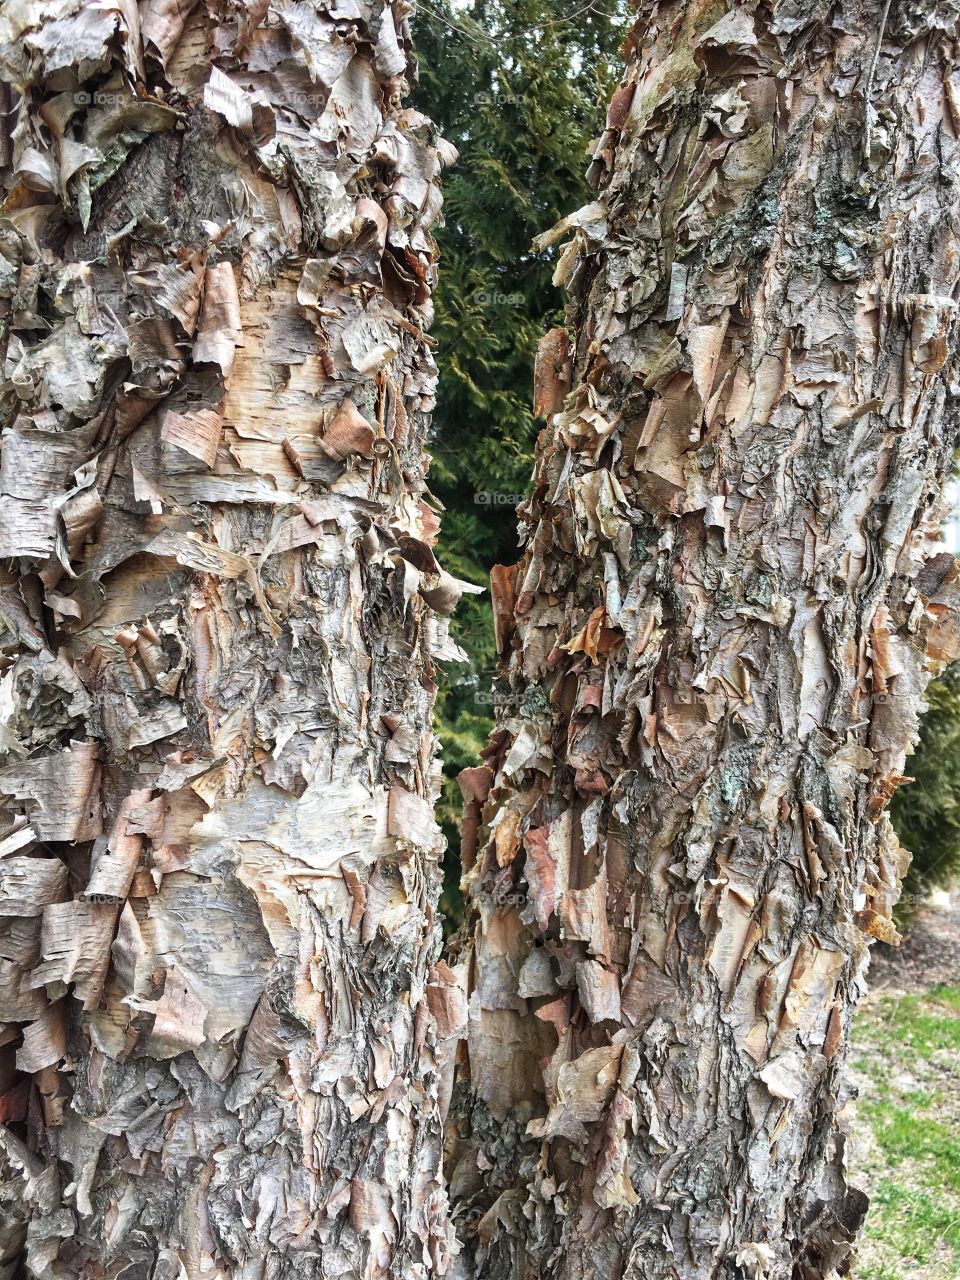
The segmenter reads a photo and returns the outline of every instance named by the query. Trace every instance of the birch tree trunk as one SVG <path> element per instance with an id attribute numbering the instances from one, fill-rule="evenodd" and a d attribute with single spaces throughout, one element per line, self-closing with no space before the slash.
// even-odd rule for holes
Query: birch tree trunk
<path id="1" fill-rule="evenodd" d="M 445 1271 L 450 1237 L 438 1167 L 443 1041 L 454 1028 L 457 997 L 437 956 L 438 833 L 431 811 L 437 781 L 430 727 L 435 659 L 451 652 L 443 618 L 458 594 L 431 551 L 439 525 L 426 488 L 424 440 L 435 380 L 428 344 L 440 156 L 429 122 L 401 104 L 411 70 L 406 0 L 257 0 L 244 4 L 166 0 L 11 0 L 0 16 L 4 201 L 0 218 L 2 329 L 2 766 L 0 1005 L 2 1032 L 0 1274 L 56 1278 L 424 1277 Z"/>
<path id="2" fill-rule="evenodd" d="M 927 678 L 957 648 L 954 558 L 930 555 L 940 492 L 957 438 L 957 294 L 960 271 L 960 69 L 956 66 L 958 5 L 907 0 L 773 0 L 736 4 L 646 3 L 591 171 L 599 196 L 543 240 L 573 232 L 557 271 L 571 289 L 572 350 L 564 329 L 546 335 L 537 372 L 537 408 L 549 419 L 539 443 L 521 565 L 493 572 L 503 676 L 498 724 L 484 767 L 467 771 L 467 886 L 473 909 L 468 1056 L 455 1097 L 450 1183 L 477 1277 L 502 1280 L 819 1280 L 847 1274 L 867 1199 L 844 1182 L 845 1048 L 871 939 L 895 936 L 890 917 L 905 861 L 883 810 L 905 767 Z"/>

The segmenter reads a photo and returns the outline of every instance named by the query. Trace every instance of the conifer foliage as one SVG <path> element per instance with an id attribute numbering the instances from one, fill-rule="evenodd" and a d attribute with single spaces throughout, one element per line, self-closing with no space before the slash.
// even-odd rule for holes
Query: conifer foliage
<path id="1" fill-rule="evenodd" d="M 928 709 L 921 722 L 921 737 L 915 753 L 907 762 L 907 771 L 914 781 L 897 792 L 891 806 L 891 813 L 900 841 L 913 855 L 901 902 L 905 915 L 932 890 L 953 883 L 960 869 L 960 664 L 952 664 L 926 691 Z"/>

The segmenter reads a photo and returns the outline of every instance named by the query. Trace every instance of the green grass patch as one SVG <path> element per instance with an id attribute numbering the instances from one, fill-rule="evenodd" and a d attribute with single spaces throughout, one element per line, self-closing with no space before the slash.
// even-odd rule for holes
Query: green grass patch
<path id="1" fill-rule="evenodd" d="M 960 1255 L 960 1213 L 934 1194 L 918 1190 L 901 1182 L 885 1179 L 874 1188 L 865 1244 L 872 1245 L 869 1262 L 865 1257 L 857 1273 L 861 1280 L 913 1280 L 917 1266 L 938 1268 L 931 1275 L 955 1276 L 954 1268 Z"/>
<path id="2" fill-rule="evenodd" d="M 960 1056 L 960 987 L 938 987 L 923 995 L 889 996 L 870 1002 L 856 1018 L 851 1063 L 860 1091 L 851 1180 L 872 1197 L 854 1280 L 956 1280 L 960 1275 Z"/>

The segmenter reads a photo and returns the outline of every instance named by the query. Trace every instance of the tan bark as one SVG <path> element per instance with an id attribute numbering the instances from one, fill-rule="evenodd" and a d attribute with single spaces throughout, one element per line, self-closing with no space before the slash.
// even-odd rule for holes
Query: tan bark
<path id="1" fill-rule="evenodd" d="M 465 877 L 473 912 L 468 1050 L 454 1108 L 450 1181 L 476 1276 L 576 1280 L 820 1280 L 847 1273 L 866 1198 L 844 1184 L 845 1048 L 872 937 L 888 938 L 904 860 L 883 808 L 900 781 L 928 674 L 957 648 L 953 557 L 925 558 L 937 526 L 938 498 L 956 440 L 960 85 L 956 3 L 764 0 L 750 4 L 648 3 L 628 45 L 629 68 L 592 166 L 599 196 L 544 240 L 572 233 L 556 272 L 572 288 L 570 357 L 561 333 L 546 335 L 536 378 L 537 406 L 550 417 L 540 440 L 520 567 L 493 575 L 505 688 L 486 766 L 464 776 L 469 829 L 480 829 Z"/>
<path id="2" fill-rule="evenodd" d="M 423 1277 L 444 1272 L 450 1243 L 438 1158 L 444 1046 L 457 1031 L 457 992 L 437 958 L 438 831 L 431 812 L 437 777 L 430 726 L 436 659 L 451 651 L 442 616 L 459 592 L 433 558 L 438 522 L 426 486 L 424 441 L 435 377 L 428 344 L 440 156 L 428 120 L 401 105 L 410 71 L 406 2 L 13 0 L 0 13 L 4 201 L 0 215 L 3 368 L 0 551 L 7 566 L 2 586 L 0 960 L 2 1036 L 0 1274 L 42 1277 Z"/>

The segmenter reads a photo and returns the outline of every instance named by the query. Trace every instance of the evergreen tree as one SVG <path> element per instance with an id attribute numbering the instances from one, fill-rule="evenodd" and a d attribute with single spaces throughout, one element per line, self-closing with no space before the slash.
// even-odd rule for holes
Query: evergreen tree
<path id="1" fill-rule="evenodd" d="M 908 759 L 906 770 L 915 781 L 895 793 L 891 806 L 891 814 L 901 843 L 912 852 L 913 858 L 904 886 L 902 907 L 905 914 L 933 889 L 949 884 L 960 870 L 960 663 L 950 665 L 939 679 L 929 685 L 926 694 L 928 709 L 921 722 L 920 742 L 914 755 Z"/>

